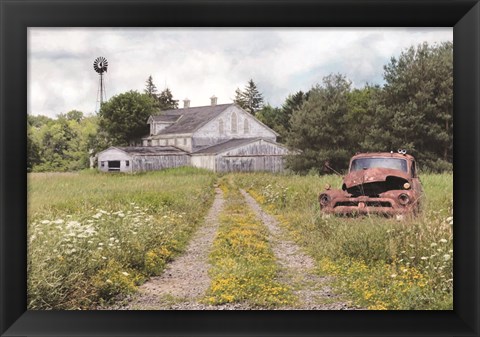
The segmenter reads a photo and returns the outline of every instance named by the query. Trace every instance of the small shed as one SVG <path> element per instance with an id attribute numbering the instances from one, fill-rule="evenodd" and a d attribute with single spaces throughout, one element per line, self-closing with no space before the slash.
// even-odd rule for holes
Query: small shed
<path id="1" fill-rule="evenodd" d="M 199 150 L 191 154 L 191 165 L 196 167 L 208 169 L 218 172 L 248 172 L 259 171 L 280 172 L 284 170 L 284 156 L 288 154 L 289 150 L 284 146 L 276 142 L 260 138 L 249 138 L 247 139 L 232 139 L 210 147 Z"/>
<path id="2" fill-rule="evenodd" d="M 98 154 L 98 170 L 105 172 L 135 172 L 152 171 L 183 166 L 190 166 L 190 156 L 184 151 L 174 147 L 162 146 L 151 147 L 111 147 L 103 151 Z"/>

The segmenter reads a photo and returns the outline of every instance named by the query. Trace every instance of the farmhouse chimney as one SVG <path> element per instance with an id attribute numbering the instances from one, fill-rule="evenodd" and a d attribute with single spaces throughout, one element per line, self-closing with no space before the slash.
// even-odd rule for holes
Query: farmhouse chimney
<path id="1" fill-rule="evenodd" d="M 211 102 L 211 106 L 213 106 L 217 105 L 217 97 L 214 95 L 210 98 Z"/>
<path id="2" fill-rule="evenodd" d="M 184 108 L 189 108 L 190 106 L 190 100 L 187 98 L 186 98 L 183 100 L 184 104 Z"/>

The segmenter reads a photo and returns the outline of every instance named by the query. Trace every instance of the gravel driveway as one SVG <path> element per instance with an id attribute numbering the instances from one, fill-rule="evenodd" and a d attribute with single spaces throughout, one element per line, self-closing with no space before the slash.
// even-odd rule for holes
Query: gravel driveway
<path id="1" fill-rule="evenodd" d="M 315 272 L 315 263 L 313 259 L 302 251 L 299 246 L 292 241 L 288 239 L 285 232 L 280 228 L 277 220 L 272 216 L 264 212 L 257 202 L 245 191 L 241 190 L 242 195 L 244 196 L 249 206 L 269 230 L 269 240 L 273 251 L 282 270 L 279 276 L 281 281 L 289 285 L 294 289 L 294 293 L 299 297 L 299 303 L 296 307 L 280 308 L 290 310 L 294 309 L 303 310 L 354 310 L 354 308 L 339 300 L 328 285 L 329 278 L 319 276 Z"/>
<path id="2" fill-rule="evenodd" d="M 239 303 L 219 305 L 208 305 L 199 303 L 210 285 L 208 256 L 219 225 L 218 215 L 223 211 L 224 201 L 222 190 L 216 188 L 215 200 L 205 219 L 204 223 L 193 236 L 185 252 L 169 264 L 162 275 L 152 278 L 140 287 L 136 295 L 108 309 L 112 310 L 241 310 L 250 309 L 261 310 L 266 308 L 251 307 L 247 304 Z M 314 272 L 315 266 L 313 259 L 307 255 L 292 241 L 288 239 L 275 218 L 265 213 L 254 199 L 242 189 L 241 192 L 249 206 L 269 230 L 269 239 L 274 253 L 281 268 L 279 281 L 291 286 L 299 299 L 299 303 L 294 306 L 278 308 L 282 310 L 350 310 L 354 309 L 337 298 L 329 287 L 327 278 L 321 277 Z"/>

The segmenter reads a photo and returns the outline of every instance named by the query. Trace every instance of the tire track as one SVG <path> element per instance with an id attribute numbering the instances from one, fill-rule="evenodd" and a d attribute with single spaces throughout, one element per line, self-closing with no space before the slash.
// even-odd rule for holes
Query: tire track
<path id="1" fill-rule="evenodd" d="M 205 219 L 204 223 L 194 235 L 184 253 L 169 264 L 160 276 L 154 277 L 139 287 L 139 291 L 129 304 L 121 309 L 132 310 L 152 310 L 171 309 L 188 310 L 211 309 L 223 309 L 221 308 L 214 308 L 198 303 L 210 285 L 210 279 L 208 275 L 209 264 L 208 263 L 208 256 L 219 224 L 218 217 L 224 205 L 224 200 L 222 191 L 217 187 L 214 201 Z"/>
<path id="2" fill-rule="evenodd" d="M 292 287 L 299 300 L 298 305 L 293 308 L 282 308 L 280 309 L 317 310 L 356 310 L 346 303 L 339 300 L 328 285 L 329 278 L 320 276 L 315 273 L 315 262 L 311 257 L 302 252 L 299 246 L 292 241 L 286 238 L 284 231 L 280 228 L 277 220 L 272 216 L 264 212 L 257 202 L 245 190 L 240 190 L 242 194 L 245 198 L 249 206 L 269 230 L 270 234 L 269 239 L 274 253 L 283 272 L 279 276 L 280 280 Z"/>

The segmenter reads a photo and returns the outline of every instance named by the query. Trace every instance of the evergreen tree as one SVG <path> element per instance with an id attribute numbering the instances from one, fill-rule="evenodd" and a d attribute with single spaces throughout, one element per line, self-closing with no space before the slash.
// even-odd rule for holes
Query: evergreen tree
<path id="1" fill-rule="evenodd" d="M 234 102 L 248 112 L 253 115 L 259 110 L 263 107 L 263 102 L 264 100 L 262 94 L 258 90 L 256 85 L 252 79 L 250 79 L 247 84 L 244 90 L 240 91 L 238 87 L 235 93 L 235 97 Z"/>
<path id="2" fill-rule="evenodd" d="M 147 78 L 145 89 L 144 88 L 144 93 L 153 98 L 156 98 L 157 96 L 157 89 L 154 83 L 153 84 L 153 79 L 151 75 Z"/>
<path id="3" fill-rule="evenodd" d="M 289 131 L 291 128 L 290 121 L 291 117 L 296 110 L 300 109 L 303 104 L 309 98 L 309 92 L 305 93 L 299 91 L 294 94 L 288 96 L 282 106 L 281 113 L 278 119 L 278 123 L 283 126 L 285 130 Z"/>
<path id="4" fill-rule="evenodd" d="M 158 96 L 158 103 L 160 110 L 177 109 L 178 109 L 178 100 L 174 100 L 171 92 L 169 88 L 165 88 Z"/>
<path id="5" fill-rule="evenodd" d="M 453 158 L 453 45 L 450 41 L 441 44 L 432 46 L 425 43 L 402 52 L 398 59 L 394 58 L 384 68 L 384 76 L 386 83 L 384 87 L 381 103 L 377 109 L 378 115 L 374 122 L 374 127 L 370 136 L 367 140 L 370 146 L 374 144 L 381 144 L 392 149 L 405 148 L 419 160 L 420 164 L 436 171 L 450 169 Z"/>
<path id="6" fill-rule="evenodd" d="M 312 169 L 323 171 L 324 163 L 328 161 L 330 165 L 338 169 L 345 169 L 352 152 L 348 147 L 348 141 L 344 132 L 345 120 L 348 110 L 348 99 L 351 83 L 343 75 L 335 74 L 324 78 L 321 85 L 317 84 L 310 92 L 308 99 L 293 115 L 291 121 L 291 130 L 287 137 L 287 144 L 292 148 L 300 151 L 300 153 L 290 156 L 287 161 L 288 166 L 296 171 L 305 173 Z"/>

